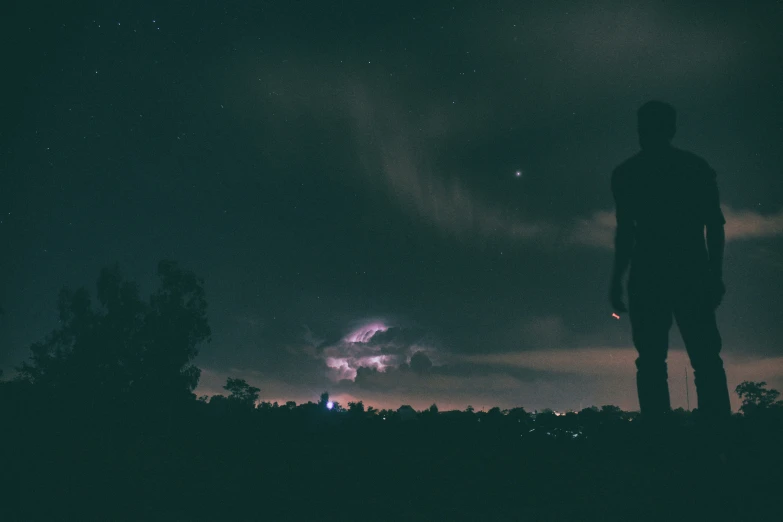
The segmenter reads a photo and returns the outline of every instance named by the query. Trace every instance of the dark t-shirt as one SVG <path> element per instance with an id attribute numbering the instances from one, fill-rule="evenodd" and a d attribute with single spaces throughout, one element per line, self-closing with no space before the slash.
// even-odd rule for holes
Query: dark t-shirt
<path id="1" fill-rule="evenodd" d="M 702 159 L 694 154 L 672 147 L 657 151 L 641 151 L 618 166 L 612 174 L 612 190 L 615 201 L 618 226 L 634 225 L 634 246 L 631 262 L 632 273 L 671 272 L 679 273 L 705 270 L 707 266 L 707 250 L 705 244 L 704 225 L 723 225 L 725 220 L 720 208 L 715 171 Z"/>

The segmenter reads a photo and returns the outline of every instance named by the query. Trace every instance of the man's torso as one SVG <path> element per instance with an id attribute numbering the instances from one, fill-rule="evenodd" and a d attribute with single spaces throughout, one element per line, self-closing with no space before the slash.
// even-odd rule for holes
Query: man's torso
<path id="1" fill-rule="evenodd" d="M 625 208 L 626 219 L 632 219 L 634 224 L 634 247 L 631 264 L 631 272 L 650 274 L 671 275 L 706 271 L 707 255 L 703 228 L 708 221 L 722 219 L 717 201 L 717 191 L 712 199 L 711 188 L 715 182 L 715 174 L 705 161 L 693 154 L 670 147 L 656 152 L 642 151 L 620 165 L 613 174 L 612 184 L 618 208 L 621 204 Z"/>

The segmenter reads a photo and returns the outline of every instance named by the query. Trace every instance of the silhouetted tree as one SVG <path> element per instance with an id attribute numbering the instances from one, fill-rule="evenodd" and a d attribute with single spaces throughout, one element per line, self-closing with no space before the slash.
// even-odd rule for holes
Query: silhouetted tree
<path id="1" fill-rule="evenodd" d="M 397 418 L 397 414 L 396 410 L 390 409 L 382 409 L 379 413 L 379 417 L 383 419 L 384 420 L 390 420 L 395 419 Z"/>
<path id="2" fill-rule="evenodd" d="M 774 389 L 766 389 L 767 383 L 763 381 L 759 382 L 743 381 L 734 389 L 742 401 L 740 409 L 745 415 L 757 413 L 758 411 L 767 409 L 776 404 L 776 401 L 780 394 L 780 392 Z"/>
<path id="3" fill-rule="evenodd" d="M 525 423 L 529 420 L 530 416 L 523 407 L 517 407 L 509 410 L 508 414 L 508 418 L 513 420 L 519 423 Z"/>
<path id="4" fill-rule="evenodd" d="M 626 419 L 625 413 L 620 407 L 613 405 L 605 405 L 601 407 L 600 413 L 602 421 L 606 423 L 617 422 Z"/>
<path id="5" fill-rule="evenodd" d="M 579 411 L 578 418 L 580 425 L 589 431 L 593 431 L 599 427 L 601 423 L 601 415 L 599 409 L 594 406 L 590 406 Z"/>
<path id="6" fill-rule="evenodd" d="M 356 402 L 348 402 L 348 412 L 353 415 L 360 416 L 364 414 L 365 410 L 364 405 L 362 401 Z"/>
<path id="7" fill-rule="evenodd" d="M 397 410 L 398 418 L 403 421 L 409 421 L 417 419 L 416 411 L 409 405 L 403 405 Z"/>
<path id="8" fill-rule="evenodd" d="M 536 414 L 535 421 L 536 426 L 544 428 L 550 428 L 554 427 L 557 417 L 553 410 L 546 408 Z"/>
<path id="9" fill-rule="evenodd" d="M 495 426 L 500 424 L 505 419 L 499 407 L 491 407 L 483 416 L 482 422 L 486 422 L 490 424 Z"/>
<path id="10" fill-rule="evenodd" d="M 577 413 L 572 411 L 567 411 L 565 415 L 561 417 L 562 424 L 564 428 L 572 430 L 576 430 L 580 425 L 579 418 Z"/>
<path id="11" fill-rule="evenodd" d="M 684 426 L 690 422 L 692 418 L 692 412 L 680 407 L 672 410 L 671 417 L 677 425 Z"/>
<path id="12" fill-rule="evenodd" d="M 41 388 L 48 388 L 60 395 L 69 393 L 88 398 L 90 403 L 114 401 L 120 396 L 139 398 L 189 396 L 198 384 L 200 370 L 190 363 L 198 352 L 198 344 L 211 338 L 206 313 L 207 306 L 202 280 L 171 261 L 161 261 L 158 266 L 159 287 L 147 300 L 141 300 L 137 284 L 123 279 L 117 266 L 102 270 L 97 282 L 97 303 L 93 303 L 87 289 L 72 290 L 65 288 L 60 292 L 58 306 L 60 325 L 43 340 L 31 345 L 32 357 L 19 368 L 19 377 Z"/>
<path id="13" fill-rule="evenodd" d="M 327 392 L 323 392 L 320 396 L 320 398 L 318 404 L 320 406 L 326 408 L 327 405 L 329 401 L 329 393 Z"/>
<path id="14" fill-rule="evenodd" d="M 437 417 L 438 413 L 438 408 L 436 404 L 432 404 L 430 407 L 422 411 L 421 414 L 422 418 L 433 420 Z"/>
<path id="15" fill-rule="evenodd" d="M 229 377 L 227 380 L 226 385 L 222 387 L 231 393 L 228 398 L 233 404 L 250 409 L 252 409 L 259 397 L 260 389 L 249 385 L 244 379 L 233 378 Z"/>
<path id="16" fill-rule="evenodd" d="M 209 411 L 214 414 L 221 415 L 227 412 L 230 408 L 230 404 L 226 396 L 220 394 L 216 394 L 211 396 L 208 403 Z"/>

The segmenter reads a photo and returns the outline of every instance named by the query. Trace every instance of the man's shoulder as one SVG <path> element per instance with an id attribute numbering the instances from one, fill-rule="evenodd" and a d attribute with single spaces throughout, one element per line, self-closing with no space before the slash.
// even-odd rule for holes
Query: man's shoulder
<path id="1" fill-rule="evenodd" d="M 700 174 L 710 176 L 714 176 L 714 172 L 706 160 L 694 153 L 674 147 L 670 149 L 670 157 L 680 170 L 689 172 L 695 174 Z M 639 151 L 621 163 L 613 170 L 612 175 L 613 179 L 617 180 L 632 177 L 638 172 L 644 170 L 646 163 L 654 160 L 645 155 L 643 151 Z"/>
<path id="2" fill-rule="evenodd" d="M 714 175 L 714 172 L 706 160 L 692 152 L 677 148 L 672 148 L 676 162 L 683 168 L 696 174 L 709 175 Z"/>
<path id="3" fill-rule="evenodd" d="M 641 159 L 641 153 L 639 152 L 620 163 L 613 171 L 612 176 L 614 178 L 621 178 L 626 177 L 638 170 L 642 162 Z"/>

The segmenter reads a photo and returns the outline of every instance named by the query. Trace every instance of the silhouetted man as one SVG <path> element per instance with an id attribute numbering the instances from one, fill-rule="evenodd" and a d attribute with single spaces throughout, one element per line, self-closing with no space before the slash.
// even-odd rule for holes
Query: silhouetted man
<path id="1" fill-rule="evenodd" d="M 642 418 L 654 422 L 670 410 L 667 368 L 668 335 L 674 316 L 695 373 L 699 412 L 704 420 L 720 422 L 730 417 L 730 405 L 725 372 L 720 354 L 721 341 L 716 322 L 715 311 L 725 292 L 722 276 L 722 262 L 725 238 L 723 227 L 725 220 L 720 208 L 716 174 L 704 160 L 693 154 L 673 147 L 670 143 L 676 131 L 676 111 L 671 105 L 658 101 L 649 101 L 638 110 L 638 129 L 641 151 L 617 167 L 612 175 L 612 187 L 616 208 L 615 260 L 610 294 L 613 307 L 618 313 L 626 311 L 623 299 L 623 276 L 629 264 L 628 296 L 633 339 L 637 352 L 637 387 Z"/>

